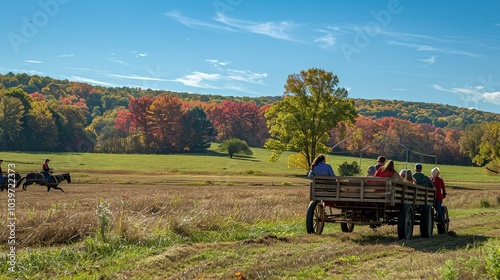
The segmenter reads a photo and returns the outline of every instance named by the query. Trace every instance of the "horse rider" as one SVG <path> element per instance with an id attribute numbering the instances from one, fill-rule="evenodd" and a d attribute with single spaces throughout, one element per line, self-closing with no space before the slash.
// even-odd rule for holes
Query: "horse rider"
<path id="1" fill-rule="evenodd" d="M 53 169 L 49 167 L 49 163 L 50 159 L 46 158 L 44 163 L 42 167 L 43 172 L 44 180 L 48 180 L 46 181 L 48 182 L 51 176 L 51 174 Z"/>

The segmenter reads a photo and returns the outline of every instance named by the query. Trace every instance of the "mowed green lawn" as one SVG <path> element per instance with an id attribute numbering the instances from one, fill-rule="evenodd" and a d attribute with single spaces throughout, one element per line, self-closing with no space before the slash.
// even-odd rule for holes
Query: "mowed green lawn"
<path id="1" fill-rule="evenodd" d="M 236 156 L 231 159 L 227 154 L 217 152 L 217 148 L 214 144 L 208 153 L 200 154 L 118 154 L 80 153 L 0 152 L 0 158 L 4 159 L 3 168 L 5 173 L 9 166 L 14 170 L 23 173 L 39 171 L 45 158 L 51 158 L 50 166 L 55 169 L 55 173 L 99 173 L 99 172 L 124 174 L 129 173 L 136 174 L 176 174 L 215 175 L 222 176 L 227 175 L 293 177 L 298 176 L 302 177 L 306 174 L 306 170 L 288 167 L 288 156 L 292 153 L 283 153 L 279 160 L 274 163 L 268 162 L 271 154 L 267 149 L 252 148 L 254 154 L 250 156 Z M 445 165 L 437 164 L 441 170 L 441 176 L 449 186 L 477 188 L 496 185 L 500 187 L 500 176 L 486 176 L 481 167 Z M 363 176 L 368 166 L 376 163 L 376 159 L 343 156 L 337 155 L 329 155 L 327 161 L 338 172 L 338 166 L 345 162 L 351 163 L 355 161 L 360 164 Z M 396 162 L 396 170 L 407 168 L 413 169 L 414 162 Z M 424 174 L 430 175 L 430 171 L 434 167 L 434 163 L 424 163 Z"/>

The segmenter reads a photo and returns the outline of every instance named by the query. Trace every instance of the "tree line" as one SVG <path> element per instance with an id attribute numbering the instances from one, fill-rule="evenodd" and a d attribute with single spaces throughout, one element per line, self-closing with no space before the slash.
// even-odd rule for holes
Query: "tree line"
<path id="1" fill-rule="evenodd" d="M 212 142 L 220 142 L 227 139 L 241 139 L 253 147 L 265 147 L 274 151 L 275 158 L 284 150 L 298 151 L 298 158 L 290 158 L 291 165 L 304 166 L 316 153 L 326 151 L 346 138 L 350 139 L 335 147 L 334 152 L 346 151 L 355 154 L 362 150 L 366 155 L 385 154 L 404 159 L 406 151 L 401 145 L 411 149 L 415 158 L 419 153 L 436 155 L 441 163 L 491 165 L 491 156 L 495 154 L 495 132 L 500 121 L 500 114 L 434 104 L 379 100 L 356 100 L 348 98 L 347 91 L 338 87 L 339 78 L 318 68 L 288 77 L 283 96 L 253 98 L 195 94 L 122 87 L 110 88 L 34 75 L 8 73 L 0 76 L 0 148 L 4 150 L 27 151 L 90 151 L 110 153 L 177 153 L 206 151 Z M 299 119 L 302 132 L 298 133 L 287 125 Z M 305 112 L 303 107 L 313 109 Z M 492 144 L 485 148 L 485 142 Z M 325 114 L 319 114 L 326 108 Z"/>

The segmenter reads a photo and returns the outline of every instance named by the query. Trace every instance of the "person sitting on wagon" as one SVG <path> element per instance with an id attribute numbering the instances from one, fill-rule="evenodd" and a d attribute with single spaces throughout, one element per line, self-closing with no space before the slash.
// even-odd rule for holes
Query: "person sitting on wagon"
<path id="1" fill-rule="evenodd" d="M 414 167 L 414 171 L 413 177 L 414 183 L 420 185 L 428 187 L 434 189 L 434 185 L 428 176 L 424 175 L 422 172 L 422 165 L 421 163 L 417 163 Z"/>
<path id="2" fill-rule="evenodd" d="M 442 208 L 442 202 L 445 197 L 446 199 L 446 191 L 444 181 L 443 179 L 439 177 L 440 173 L 440 171 L 438 167 L 436 167 L 432 169 L 430 179 L 433 183 L 435 188 L 436 188 L 436 209 L 438 214 L 438 218 L 440 222 L 444 221 L 444 218 Z"/>
<path id="3" fill-rule="evenodd" d="M 319 154 L 313 161 L 311 165 L 310 170 L 308 173 L 308 178 L 312 180 L 313 180 L 314 176 L 336 176 L 333 169 L 331 165 L 327 164 L 326 163 L 326 156 L 323 154 Z"/>
<path id="4" fill-rule="evenodd" d="M 376 170 L 377 170 L 386 164 L 386 157 L 384 156 L 379 156 L 377 159 L 377 165 L 375 165 Z"/>
<path id="5" fill-rule="evenodd" d="M 376 170 L 377 172 L 376 166 L 372 165 L 368 167 L 367 170 L 367 176 L 371 177 L 375 176 Z"/>
<path id="6" fill-rule="evenodd" d="M 404 183 L 405 182 L 411 184 L 413 184 L 413 178 L 412 173 L 410 169 L 402 169 L 399 174 L 400 174 L 400 176 Z"/>
<path id="7" fill-rule="evenodd" d="M 374 176 L 379 177 L 386 177 L 396 179 L 402 180 L 401 179 L 399 175 L 399 174 L 394 168 L 394 161 L 392 160 L 390 160 L 386 162 L 386 164 L 381 167 L 375 172 Z"/>

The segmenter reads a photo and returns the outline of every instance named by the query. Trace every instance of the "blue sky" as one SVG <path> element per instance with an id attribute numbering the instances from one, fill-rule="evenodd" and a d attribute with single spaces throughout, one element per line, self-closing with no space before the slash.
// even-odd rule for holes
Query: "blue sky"
<path id="1" fill-rule="evenodd" d="M 341 87 L 348 89 L 350 98 L 389 99 L 446 104 L 500 113 L 500 1 L 413 1 L 409 0 L 359 1 L 260 1 L 241 0 L 169 1 L 25 0 L 1 2 L 0 74 L 22 72 L 106 86 L 127 86 L 206 94 L 241 96 L 282 96 L 288 75 L 313 67 L 320 68 L 338 75 Z"/>

